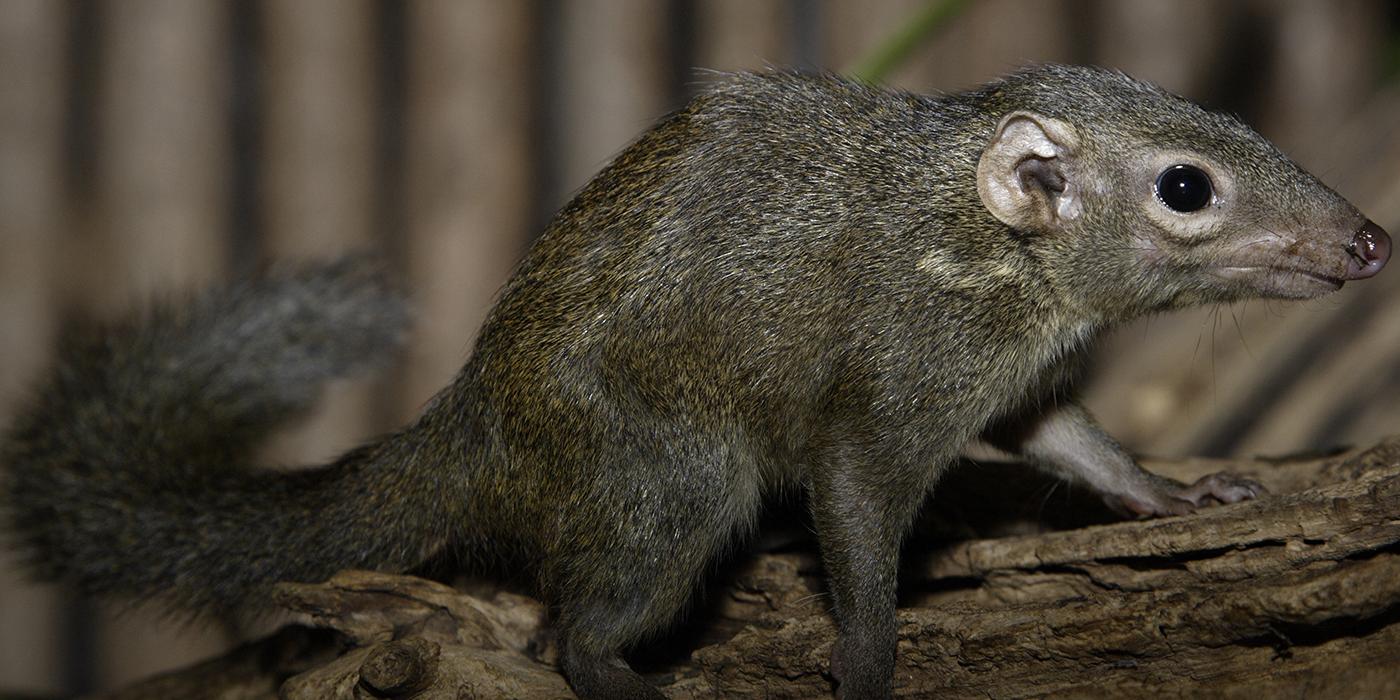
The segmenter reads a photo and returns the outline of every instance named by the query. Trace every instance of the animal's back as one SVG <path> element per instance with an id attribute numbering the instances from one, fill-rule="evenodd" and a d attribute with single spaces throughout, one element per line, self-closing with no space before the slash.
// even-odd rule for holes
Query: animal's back
<path id="1" fill-rule="evenodd" d="M 820 428 L 837 388 L 876 361 L 902 343 L 911 307 L 928 306 L 919 332 L 934 343 L 974 318 L 957 312 L 959 290 L 940 289 L 909 252 L 943 238 L 949 261 L 982 256 L 968 212 L 926 204 L 976 196 L 972 185 L 946 176 L 949 158 L 976 159 L 953 135 L 969 115 L 962 102 L 879 90 L 829 77 L 793 74 L 745 75 L 723 81 L 626 150 L 557 216 L 507 287 L 478 344 L 478 377 L 490 401 L 502 406 L 555 406 L 553 413 L 501 410 L 501 429 L 520 444 L 547 433 L 583 442 L 616 442 L 629 436 L 605 434 L 648 417 L 687 424 L 692 432 L 743 441 L 759 462 L 783 462 Z M 576 450 L 565 450 L 561 473 L 581 469 Z M 562 452 L 553 443 L 534 459 L 550 459 Z"/>

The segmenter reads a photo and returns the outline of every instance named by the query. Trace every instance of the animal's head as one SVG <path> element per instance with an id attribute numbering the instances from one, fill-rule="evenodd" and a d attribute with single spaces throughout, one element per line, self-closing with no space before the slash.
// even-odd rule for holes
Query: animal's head
<path id="1" fill-rule="evenodd" d="M 1056 258 L 1049 268 L 1061 289 L 1101 304 L 1104 290 L 1118 295 L 1113 311 L 1138 311 L 1255 297 L 1306 299 L 1337 290 L 1347 281 L 1372 277 L 1388 262 L 1391 244 L 1388 234 L 1340 196 L 1290 160 L 1260 135 L 1231 116 L 1210 112 L 1192 102 L 1119 73 L 1093 68 L 1041 65 L 989 86 L 980 95 L 999 115 L 977 165 L 977 190 L 984 206 L 1042 256 Z"/>

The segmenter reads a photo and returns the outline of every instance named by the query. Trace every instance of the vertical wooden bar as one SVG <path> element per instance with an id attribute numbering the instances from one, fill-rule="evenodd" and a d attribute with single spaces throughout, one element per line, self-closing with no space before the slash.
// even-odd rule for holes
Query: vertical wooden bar
<path id="1" fill-rule="evenodd" d="M 670 68 L 666 48 L 666 4 L 649 0 L 574 0 L 560 4 L 562 31 L 559 66 L 559 113 L 555 119 L 561 130 L 560 153 L 561 191 L 554 197 L 560 205 L 668 108 Z"/>
<path id="2" fill-rule="evenodd" d="M 983 0 L 972 2 L 909 57 L 907 63 L 890 75 L 889 84 L 925 93 L 933 89 L 956 91 L 996 78 L 1031 61 L 1067 61 L 1071 59 L 1069 3 L 1059 0 L 1040 2 L 1021 2 L 1017 0 Z M 827 26 L 828 65 L 842 71 L 898 31 L 928 0 L 902 0 L 886 3 L 869 3 L 856 0 L 832 0 L 826 5 L 829 14 Z"/>
<path id="3" fill-rule="evenodd" d="M 100 311 L 111 315 L 159 293 L 205 286 L 222 272 L 226 260 L 227 176 L 227 125 L 226 4 L 217 0 L 132 0 L 102 5 L 103 57 L 98 89 L 99 149 L 97 168 L 97 212 L 92 222 L 102 252 L 89 256 L 85 284 L 95 284 L 99 292 L 84 297 Z"/>
<path id="4" fill-rule="evenodd" d="M 57 245 L 62 234 L 63 86 L 68 73 L 64 53 L 66 6 L 47 0 L 16 0 L 0 4 L 0 100 L 0 368 L 0 425 L 8 424 L 14 403 L 22 398 L 35 373 L 46 363 L 54 328 L 54 300 L 51 278 Z M 0 552 L 0 641 L 0 676 L 7 692 L 55 693 L 64 690 L 59 673 L 56 609 L 59 602 L 53 587 L 28 584 L 10 552 Z"/>
<path id="5" fill-rule="evenodd" d="M 472 342 L 499 287 L 504 282 L 527 241 L 530 202 L 528 125 L 529 5 L 481 0 L 422 0 L 408 7 L 407 147 L 405 152 L 406 206 L 403 252 L 419 317 L 401 387 L 404 418 L 417 412 L 424 402 L 451 380 L 468 356 Z"/>
<path id="6" fill-rule="evenodd" d="M 708 0 L 697 5 L 696 67 L 722 71 L 761 70 L 769 66 L 784 67 L 795 65 L 795 50 L 788 34 L 793 8 L 790 2 L 738 0 Z M 694 75 L 690 78 L 704 80 L 704 75 Z"/>
<path id="7" fill-rule="evenodd" d="M 261 167 L 258 177 L 263 257 L 273 259 L 323 260 L 372 246 L 376 193 L 374 187 L 376 93 L 374 7 L 369 0 L 267 0 L 260 4 L 261 70 Z M 371 399 L 373 377 L 333 383 L 317 411 L 292 431 L 278 436 L 267 452 L 272 462 L 298 464 L 325 461 L 373 431 Z"/>
<path id="8" fill-rule="evenodd" d="M 273 258 L 322 258 L 348 248 L 364 247 L 372 242 L 375 81 L 375 53 L 378 48 L 372 24 L 374 6 L 367 0 L 265 0 L 261 5 L 263 128 L 263 169 L 260 191 L 265 250 Z"/>
<path id="9" fill-rule="evenodd" d="M 1096 61 L 1140 78 L 1153 81 L 1170 90 L 1200 98 L 1211 86 L 1213 64 L 1221 60 L 1222 44 L 1228 40 L 1229 19 L 1241 9 L 1208 0 L 1181 0 L 1170 4 L 1150 0 L 1101 0 L 1092 7 L 1096 15 L 1093 52 Z"/>
<path id="10" fill-rule="evenodd" d="M 228 127 L 225 117 L 228 74 L 226 39 L 229 10 L 225 2 L 209 0 L 125 0 L 101 5 L 102 44 L 99 78 L 96 198 L 89 249 L 70 261 L 82 270 L 82 302 L 107 316 L 122 311 L 154 296 L 207 285 L 223 271 L 226 258 Z M 107 688 L 164 669 L 176 668 L 221 649 L 220 637 L 137 612 L 102 619 L 99 632 L 99 684 Z"/>
<path id="11" fill-rule="evenodd" d="M 1266 5 L 1277 15 L 1270 59 L 1274 68 L 1267 73 L 1263 103 L 1270 108 L 1259 110 L 1259 129 L 1304 167 L 1321 172 L 1340 165 L 1329 157 L 1330 145 L 1337 136 L 1337 127 L 1360 108 L 1380 77 L 1386 42 L 1395 40 L 1386 22 L 1386 3 L 1373 0 L 1325 3 L 1291 0 Z M 1346 172 L 1333 173 L 1345 177 Z"/>
<path id="12" fill-rule="evenodd" d="M 820 6 L 825 18 L 823 25 L 821 67 L 838 73 L 848 70 L 887 38 L 895 33 L 903 22 L 913 15 L 926 0 L 892 0 L 888 2 L 870 3 L 857 0 L 829 0 Z M 922 46 L 912 54 L 907 64 L 893 71 L 886 82 L 897 86 L 921 81 L 918 70 L 909 66 L 921 62 L 929 49 Z"/>

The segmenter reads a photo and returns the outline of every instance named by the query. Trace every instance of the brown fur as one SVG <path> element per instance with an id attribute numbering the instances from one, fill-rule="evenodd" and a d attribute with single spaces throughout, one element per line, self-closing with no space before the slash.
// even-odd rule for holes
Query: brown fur
<path id="1" fill-rule="evenodd" d="M 316 269 L 217 294 L 187 314 L 158 315 L 67 359 L 4 444 L 10 505 L 21 541 L 50 574 L 76 579 L 94 593 L 158 596 L 197 607 L 236 605 L 269 581 L 320 579 L 345 566 L 405 569 L 439 549 L 506 551 L 529 567 L 556 613 L 565 671 L 581 697 L 649 697 L 656 694 L 619 660 L 623 650 L 674 622 L 709 563 L 752 526 L 764 497 L 785 488 L 805 489 L 818 531 L 841 632 L 834 665 L 846 697 L 888 696 L 894 655 L 895 572 L 902 535 L 940 473 L 969 441 L 984 436 L 1057 473 L 1084 480 L 1136 513 L 1181 513 L 1211 494 L 1222 501 L 1254 496 L 1252 484 L 1225 481 L 1187 489 L 1143 473 L 1070 399 L 1085 347 L 1102 330 L 1128 318 L 1189 304 L 1267 294 L 1277 279 L 1220 282 L 1210 267 L 1246 254 L 1277 262 L 1303 254 L 1244 242 L 1284 230 L 1325 272 L 1363 217 L 1245 126 L 1119 73 L 1045 65 L 962 95 L 924 97 L 818 76 L 778 73 L 728 77 L 640 137 L 558 214 L 507 285 L 464 370 L 413 425 L 320 470 L 287 474 L 243 471 L 246 431 L 305 403 L 310 388 L 389 343 L 372 342 L 339 361 L 322 354 L 335 343 L 394 335 L 402 318 L 392 302 L 365 301 L 358 316 L 335 296 L 376 296 L 378 284 Z M 1076 134 L 1074 148 L 1030 174 L 1082 188 L 1082 216 L 1015 228 L 994 217 L 978 194 L 978 163 L 1006 114 L 1027 111 Z M 1135 167 L 1165 148 L 1195 154 L 1216 164 L 1236 195 L 1213 228 L 1184 237 L 1153 206 Z M 274 315 L 289 289 L 313 292 L 297 313 Z M 1063 196 L 1052 189 L 1032 191 L 1034 202 Z"/>

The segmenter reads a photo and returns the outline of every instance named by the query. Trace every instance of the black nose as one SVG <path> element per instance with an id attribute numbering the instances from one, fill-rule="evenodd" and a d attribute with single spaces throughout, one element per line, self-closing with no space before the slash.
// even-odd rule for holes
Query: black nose
<path id="1" fill-rule="evenodd" d="M 1367 221 L 1354 237 L 1347 249 L 1351 257 L 1348 267 L 1347 279 L 1352 280 L 1364 279 L 1375 275 L 1384 267 L 1390 256 L 1391 250 L 1391 239 L 1384 230 L 1373 222 Z"/>

